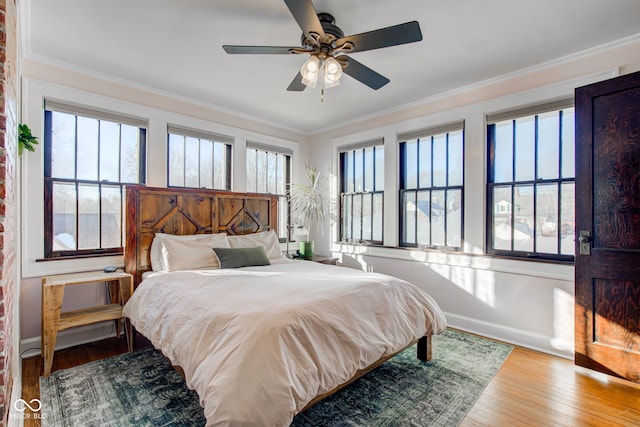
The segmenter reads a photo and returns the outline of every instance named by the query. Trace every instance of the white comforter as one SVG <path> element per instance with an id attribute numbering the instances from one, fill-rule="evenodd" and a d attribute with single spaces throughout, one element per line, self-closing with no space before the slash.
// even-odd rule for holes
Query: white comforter
<path id="1" fill-rule="evenodd" d="M 357 372 L 384 356 L 396 352 L 423 335 L 443 332 L 446 325 L 444 316 L 433 299 L 414 285 L 389 276 L 311 262 L 295 261 L 270 266 L 233 269 L 187 271 L 153 274 L 142 282 L 124 309 L 124 315 L 130 318 L 134 326 L 174 363 L 184 368 L 187 385 L 198 393 L 209 426 L 286 426 L 309 401 L 345 382 Z"/>

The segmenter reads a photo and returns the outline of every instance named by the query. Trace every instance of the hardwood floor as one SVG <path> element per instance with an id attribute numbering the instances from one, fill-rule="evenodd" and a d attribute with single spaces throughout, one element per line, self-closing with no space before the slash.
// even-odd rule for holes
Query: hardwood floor
<path id="1" fill-rule="evenodd" d="M 640 385 L 632 383 L 577 367 L 571 361 L 522 348 L 516 347 L 462 422 L 463 427 L 480 426 L 640 426 Z M 61 369 L 126 352 L 126 345 L 123 339 L 114 338 L 55 352 L 53 370 Z M 39 396 L 38 379 L 43 367 L 41 357 L 33 357 L 23 360 L 23 397 L 27 402 Z M 28 409 L 25 413 L 25 427 L 41 426 Z M 136 349 L 149 346 L 148 341 L 138 338 L 135 345 Z"/>

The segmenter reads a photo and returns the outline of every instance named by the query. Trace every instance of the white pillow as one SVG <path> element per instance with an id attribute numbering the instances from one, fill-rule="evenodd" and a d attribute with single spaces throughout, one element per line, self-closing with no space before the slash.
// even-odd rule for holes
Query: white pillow
<path id="1" fill-rule="evenodd" d="M 214 244 L 211 247 L 229 247 L 226 233 L 208 234 L 180 235 L 176 235 L 161 233 L 156 233 L 151 245 L 150 252 L 150 258 L 151 266 L 153 271 L 166 271 L 167 269 L 164 263 L 162 248 L 162 242 L 166 239 L 184 241 L 190 242 L 195 241 L 213 239 Z"/>
<path id="2" fill-rule="evenodd" d="M 269 231 L 235 236 L 231 235 L 227 237 L 231 248 L 246 248 L 250 247 L 263 246 L 266 253 L 269 259 L 276 259 L 284 257 L 281 250 L 278 237 L 274 230 Z"/>
<path id="3" fill-rule="evenodd" d="M 216 239 L 180 240 L 172 239 L 162 239 L 162 245 L 163 261 L 167 271 L 200 269 L 218 269 L 220 266 L 218 259 L 212 248 L 229 248 L 228 241 L 218 238 Z"/>

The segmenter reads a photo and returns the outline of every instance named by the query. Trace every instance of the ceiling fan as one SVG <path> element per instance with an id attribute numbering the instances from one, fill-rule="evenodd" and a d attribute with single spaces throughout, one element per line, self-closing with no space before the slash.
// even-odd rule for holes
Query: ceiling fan
<path id="1" fill-rule="evenodd" d="M 303 32 L 300 47 L 270 46 L 249 46 L 223 45 L 223 49 L 229 54 L 306 54 L 310 55 L 286 90 L 291 91 L 303 91 L 307 86 L 315 87 L 319 79 L 322 79 L 323 89 L 338 85 L 343 72 L 375 90 L 387 84 L 390 80 L 347 55 L 353 53 L 421 41 L 422 37 L 419 23 L 414 21 L 354 35 L 345 36 L 342 30 L 335 25 L 334 17 L 327 13 L 317 13 L 311 0 L 283 0 L 287 6 Z"/>

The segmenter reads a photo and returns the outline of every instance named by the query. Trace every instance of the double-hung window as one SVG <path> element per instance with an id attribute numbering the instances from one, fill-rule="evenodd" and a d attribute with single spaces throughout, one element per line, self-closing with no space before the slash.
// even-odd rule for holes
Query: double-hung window
<path id="1" fill-rule="evenodd" d="M 233 138 L 226 136 L 218 135 L 172 126 L 168 126 L 168 186 L 173 187 L 182 187 L 227 190 L 231 190 L 231 155 Z"/>
<path id="2" fill-rule="evenodd" d="M 341 216 L 340 241 L 351 243 L 360 243 L 383 244 L 384 167 L 384 147 L 382 139 L 356 146 L 343 149 L 339 154 L 340 168 L 340 210 Z"/>
<path id="3" fill-rule="evenodd" d="M 489 254 L 568 261 L 572 261 L 574 252 L 575 202 L 575 172 L 574 111 L 572 99 L 514 111 L 487 116 L 488 159 L 487 210 L 487 250 Z"/>
<path id="4" fill-rule="evenodd" d="M 246 154 L 246 169 L 247 173 L 246 184 L 246 191 L 250 192 L 279 195 L 278 208 L 278 235 L 282 240 L 286 237 L 289 213 L 287 194 L 290 187 L 291 167 L 291 163 L 292 151 L 285 148 L 273 147 L 252 142 L 248 142 Z"/>
<path id="5" fill-rule="evenodd" d="M 53 258 L 122 253 L 124 242 L 123 231 L 124 185 L 145 183 L 146 121 L 138 119 L 47 100 L 45 104 L 44 157 L 45 258 Z"/>
<path id="6" fill-rule="evenodd" d="M 463 239 L 464 153 L 464 122 L 458 122 L 447 125 L 415 132 L 409 134 L 399 135 L 400 147 L 400 246 L 424 248 L 444 248 L 452 250 L 461 250 Z"/>

